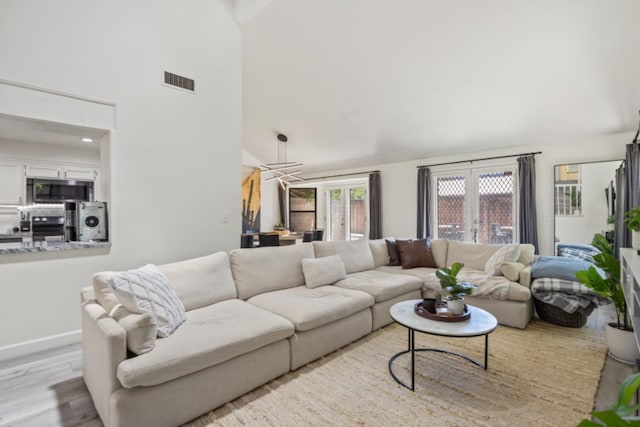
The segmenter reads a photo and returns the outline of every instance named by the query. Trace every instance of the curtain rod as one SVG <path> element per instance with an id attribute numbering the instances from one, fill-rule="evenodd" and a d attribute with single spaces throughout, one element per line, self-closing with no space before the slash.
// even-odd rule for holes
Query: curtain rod
<path id="1" fill-rule="evenodd" d="M 425 165 L 417 166 L 417 168 L 422 168 L 438 166 L 455 164 L 466 163 L 471 163 L 479 161 L 491 160 L 498 159 L 515 157 L 540 154 L 543 152 L 539 151 L 538 152 L 522 153 L 518 154 L 498 156 L 492 157 L 481 158 L 468 160 L 457 161 L 441 163 L 429 165 Z"/>
<path id="2" fill-rule="evenodd" d="M 367 171 L 350 173 L 333 175 L 326 176 L 316 177 L 303 178 L 304 181 L 310 180 L 321 179 L 333 178 L 340 177 L 358 175 L 376 173 L 380 173 L 380 171 L 378 170 L 374 170 L 372 171 Z"/>

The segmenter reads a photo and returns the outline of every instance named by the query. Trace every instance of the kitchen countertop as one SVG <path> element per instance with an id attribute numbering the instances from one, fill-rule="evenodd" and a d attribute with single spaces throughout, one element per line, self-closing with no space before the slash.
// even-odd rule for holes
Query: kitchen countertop
<path id="1" fill-rule="evenodd" d="M 34 253 L 35 252 L 51 252 L 84 249 L 107 248 L 111 246 L 111 242 L 72 242 L 51 241 L 47 242 L 18 242 L 0 243 L 0 254 Z"/>

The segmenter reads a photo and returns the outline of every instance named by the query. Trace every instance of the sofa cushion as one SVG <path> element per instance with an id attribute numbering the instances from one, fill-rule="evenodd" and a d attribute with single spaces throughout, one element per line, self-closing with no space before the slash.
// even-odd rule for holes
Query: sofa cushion
<path id="1" fill-rule="evenodd" d="M 535 246 L 531 244 L 520 244 L 520 255 L 517 261 L 518 262 L 526 266 L 533 264 L 535 253 Z"/>
<path id="2" fill-rule="evenodd" d="M 401 265 L 400 253 L 398 246 L 398 240 L 385 239 L 386 244 L 388 253 L 388 263 L 385 265 L 393 266 L 397 266 Z"/>
<path id="3" fill-rule="evenodd" d="M 373 258 L 375 267 L 387 265 L 389 261 L 389 253 L 387 248 L 386 239 L 374 239 L 368 241 L 370 249 L 372 253 Z"/>
<path id="4" fill-rule="evenodd" d="M 368 270 L 366 271 L 349 274 L 346 278 L 335 283 L 334 285 L 342 288 L 356 290 L 365 292 L 373 296 L 376 302 L 386 301 L 409 292 L 422 288 L 422 280 L 413 276 L 389 273 L 376 270 Z"/>
<path id="5" fill-rule="evenodd" d="M 319 286 L 333 284 L 339 280 L 346 278 L 346 274 L 344 264 L 341 257 L 337 255 L 320 258 L 308 258 L 302 260 L 302 268 L 305 279 L 306 286 L 310 288 L 314 288 Z"/>
<path id="6" fill-rule="evenodd" d="M 150 323 L 147 316 L 140 314 L 133 313 L 126 309 L 117 299 L 110 284 L 111 278 L 118 272 L 110 271 L 104 271 L 94 274 L 93 279 L 93 297 L 114 320 L 116 320 L 125 331 L 128 350 L 136 354 L 141 354 L 148 351 L 153 348 L 157 334 L 157 329 L 155 321 L 152 315 Z M 83 292 L 83 296 L 85 295 L 89 296 L 88 293 Z"/>
<path id="7" fill-rule="evenodd" d="M 447 267 L 447 256 L 449 240 L 443 239 L 429 240 L 429 246 L 432 252 L 435 261 L 438 268 Z"/>
<path id="8" fill-rule="evenodd" d="M 329 285 L 310 289 L 304 286 L 260 294 L 250 298 L 248 302 L 285 318 L 293 323 L 297 331 L 307 331 L 349 316 L 374 305 L 374 298 L 366 293 Z"/>
<path id="9" fill-rule="evenodd" d="M 410 276 L 415 277 L 424 282 L 427 278 L 431 276 L 435 277 L 436 268 L 421 267 L 409 269 L 404 269 L 400 266 L 384 266 L 376 269 L 376 271 L 379 271 L 387 273 L 398 274 Z"/>
<path id="10" fill-rule="evenodd" d="M 116 375 L 124 387 L 131 388 L 138 386 L 152 386 L 169 381 L 220 363 L 291 336 L 294 332 L 294 326 L 285 319 L 241 300 L 227 300 L 187 312 L 187 318 L 183 325 L 168 338 L 158 339 L 154 351 L 120 362 Z"/>
<path id="11" fill-rule="evenodd" d="M 148 264 L 140 268 L 118 273 L 111 277 L 110 283 L 118 300 L 130 311 L 138 314 L 149 313 L 154 317 L 158 336 L 163 337 L 169 336 L 186 318 L 184 307 L 165 275 L 154 265 Z"/>
<path id="12" fill-rule="evenodd" d="M 500 247 L 486 262 L 484 270 L 489 274 L 498 276 L 502 274 L 501 268 L 503 263 L 508 262 L 514 262 L 518 259 L 520 252 L 520 244 L 511 244 Z"/>
<path id="13" fill-rule="evenodd" d="M 449 241 L 446 262 L 449 267 L 456 262 L 464 263 L 465 267 L 477 270 L 484 270 L 488 259 L 503 245 L 498 245 L 480 244 L 455 241 Z"/>
<path id="14" fill-rule="evenodd" d="M 228 299 L 236 298 L 237 294 L 229 263 L 229 258 L 226 252 L 218 252 L 210 255 L 158 266 L 167 278 L 181 300 L 186 310 L 202 307 L 217 302 Z"/>
<path id="15" fill-rule="evenodd" d="M 347 273 L 352 273 L 360 271 L 375 269 L 375 263 L 367 240 L 359 239 L 361 240 L 323 242 L 317 241 L 312 242 L 314 251 L 316 257 L 324 257 L 332 255 L 340 255 L 345 265 L 345 269 Z"/>
<path id="16" fill-rule="evenodd" d="M 398 250 L 400 255 L 400 262 L 403 269 L 406 269 L 420 267 L 427 267 L 436 268 L 437 266 L 430 249 L 427 246 L 427 241 L 423 239 L 416 239 L 418 240 L 406 241 L 401 240 L 397 241 Z"/>
<path id="17" fill-rule="evenodd" d="M 231 269 L 238 293 L 238 298 L 245 300 L 261 293 L 305 285 L 301 262 L 305 258 L 313 258 L 313 247 L 309 242 L 287 246 L 239 249 L 235 249 L 230 252 Z"/>

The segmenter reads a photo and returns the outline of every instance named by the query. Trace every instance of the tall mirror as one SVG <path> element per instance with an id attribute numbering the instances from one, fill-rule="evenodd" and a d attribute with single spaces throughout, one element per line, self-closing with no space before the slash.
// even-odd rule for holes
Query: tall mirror
<path id="1" fill-rule="evenodd" d="M 555 165 L 554 194 L 555 224 L 555 243 L 556 255 L 566 256 L 589 260 L 591 255 L 590 244 L 595 233 L 602 233 L 613 243 L 614 229 L 615 171 L 622 164 L 622 160 L 616 161 L 565 164 Z"/>

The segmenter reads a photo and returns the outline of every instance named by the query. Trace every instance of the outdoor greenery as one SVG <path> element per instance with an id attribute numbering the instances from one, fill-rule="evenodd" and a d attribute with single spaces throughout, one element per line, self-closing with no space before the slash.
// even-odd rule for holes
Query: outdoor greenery
<path id="1" fill-rule="evenodd" d="M 476 285 L 468 282 L 457 282 L 457 275 L 464 266 L 463 263 L 456 262 L 452 264 L 451 268 L 444 267 L 437 270 L 436 275 L 440 280 L 441 287 L 450 297 L 450 299 L 460 299 L 465 296 L 471 294 Z"/>
<path id="2" fill-rule="evenodd" d="M 356 188 L 352 188 L 348 191 L 350 191 L 350 200 L 365 200 L 366 192 L 364 187 L 358 187 Z M 336 201 L 342 199 L 342 189 L 331 189 L 330 192 L 330 199 Z"/>
<path id="3" fill-rule="evenodd" d="M 621 383 L 617 398 L 610 409 L 605 411 L 594 411 L 590 414 L 595 418 L 603 422 L 605 426 L 611 427 L 640 426 L 640 420 L 636 419 L 630 419 L 636 410 L 640 409 L 640 404 L 630 405 L 636 392 L 640 386 L 640 372 L 628 377 Z M 579 423 L 577 427 L 602 427 L 601 423 L 585 419 Z"/>
<path id="4" fill-rule="evenodd" d="M 586 286 L 602 296 L 609 299 L 613 302 L 616 311 L 617 321 L 617 325 L 618 329 L 633 330 L 628 313 L 620 279 L 620 262 L 614 253 L 613 248 L 604 235 L 597 233 L 594 236 L 591 244 L 602 252 L 593 256 L 594 266 L 590 266 L 588 270 L 581 270 L 576 273 L 577 279 Z M 604 278 L 597 269 L 597 268 L 604 272 Z"/>

